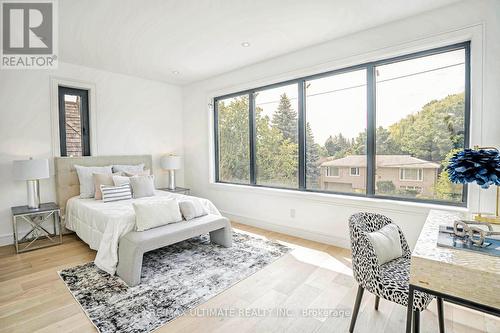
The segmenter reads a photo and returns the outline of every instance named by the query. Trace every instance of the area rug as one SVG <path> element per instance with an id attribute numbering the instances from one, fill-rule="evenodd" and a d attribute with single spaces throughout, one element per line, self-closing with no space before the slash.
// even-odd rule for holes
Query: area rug
<path id="1" fill-rule="evenodd" d="M 210 243 L 208 235 L 201 236 L 144 254 L 141 284 L 134 287 L 128 287 L 122 280 L 99 269 L 92 262 L 62 271 L 58 273 L 74 297 L 80 304 L 96 328 L 101 332 L 150 332 L 218 294 L 287 253 L 291 248 L 276 242 L 234 231 L 232 248 L 226 248 Z"/>

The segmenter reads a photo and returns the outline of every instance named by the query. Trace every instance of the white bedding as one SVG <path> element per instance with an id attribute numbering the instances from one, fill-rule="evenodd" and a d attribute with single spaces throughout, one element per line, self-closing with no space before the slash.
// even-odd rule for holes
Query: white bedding
<path id="1" fill-rule="evenodd" d="M 155 191 L 155 196 L 107 203 L 93 199 L 82 199 L 78 197 L 73 197 L 67 201 L 65 227 L 70 230 L 75 231 L 78 236 L 89 245 L 93 249 L 98 251 L 95 260 L 96 266 L 114 276 L 118 260 L 118 244 L 120 237 L 133 230 L 135 226 L 135 215 L 132 203 L 138 201 L 165 200 L 165 198 L 174 198 L 178 200 L 189 196 L 161 191 Z M 191 199 L 198 199 L 210 214 L 221 215 L 212 202 L 206 199 L 192 197 L 188 197 Z"/>

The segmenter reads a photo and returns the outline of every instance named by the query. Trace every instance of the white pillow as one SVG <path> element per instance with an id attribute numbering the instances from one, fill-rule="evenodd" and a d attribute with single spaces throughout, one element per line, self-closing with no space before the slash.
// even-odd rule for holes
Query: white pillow
<path id="1" fill-rule="evenodd" d="M 142 231 L 171 223 L 182 221 L 182 218 L 177 201 L 173 199 L 166 199 L 168 200 L 142 201 L 137 201 L 133 203 L 136 217 L 136 231 Z"/>
<path id="2" fill-rule="evenodd" d="M 132 188 L 133 197 L 136 198 L 155 196 L 154 190 L 155 192 L 154 183 L 154 176 L 150 175 L 151 176 L 135 176 L 129 178 L 130 184 Z"/>
<path id="3" fill-rule="evenodd" d="M 140 176 L 151 175 L 151 170 L 149 169 L 144 170 L 139 172 L 124 172 L 125 176 L 131 177 L 136 176 Z"/>
<path id="4" fill-rule="evenodd" d="M 185 220 L 189 220 L 193 219 L 197 217 L 203 216 L 208 214 L 208 212 L 205 208 L 200 202 L 199 200 L 181 200 L 183 201 L 179 201 L 179 207 L 183 216 L 184 216 Z"/>
<path id="5" fill-rule="evenodd" d="M 107 174 L 112 174 L 112 166 L 96 167 L 90 167 L 75 165 L 76 170 L 78 175 L 80 186 L 80 198 L 93 198 L 95 194 L 95 190 L 93 176 L 94 173 Z"/>
<path id="6" fill-rule="evenodd" d="M 136 165 L 113 165 L 112 167 L 114 172 L 119 172 L 119 171 L 137 174 L 143 171 L 144 171 L 145 164 L 143 163 Z"/>
<path id="7" fill-rule="evenodd" d="M 377 231 L 369 233 L 367 235 L 373 247 L 378 259 L 379 266 L 394 259 L 401 257 L 403 255 L 400 236 L 397 225 L 393 223 L 390 223 Z"/>
<path id="8" fill-rule="evenodd" d="M 113 176 L 112 179 L 115 186 L 120 186 L 126 184 L 130 184 L 130 177 L 117 175 L 115 176 Z"/>

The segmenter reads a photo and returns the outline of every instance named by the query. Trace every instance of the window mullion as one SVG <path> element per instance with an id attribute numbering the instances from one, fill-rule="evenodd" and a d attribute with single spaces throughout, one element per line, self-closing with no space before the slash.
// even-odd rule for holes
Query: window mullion
<path id="1" fill-rule="evenodd" d="M 249 95 L 249 137 L 250 143 L 249 141 L 250 173 L 250 184 L 255 185 L 256 183 L 256 124 L 255 101 L 255 96 L 254 92 L 250 92 Z"/>
<path id="2" fill-rule="evenodd" d="M 215 97 L 213 100 L 213 111 L 214 119 L 213 117 L 214 125 L 214 149 L 215 155 L 214 159 L 215 163 L 215 181 L 218 182 L 220 181 L 219 174 L 219 165 L 220 161 L 219 160 L 219 133 L 218 112 L 218 101 Z"/>
<path id="3" fill-rule="evenodd" d="M 375 67 L 373 64 L 368 64 L 367 67 L 367 151 L 366 149 L 367 157 L 366 194 L 369 196 L 373 196 L 375 192 L 376 145 L 376 104 Z"/>
<path id="4" fill-rule="evenodd" d="M 298 143 L 299 165 L 298 164 L 299 172 L 299 189 L 303 190 L 306 189 L 306 150 L 305 115 L 306 110 L 305 103 L 305 81 L 301 79 L 298 83 Z"/>

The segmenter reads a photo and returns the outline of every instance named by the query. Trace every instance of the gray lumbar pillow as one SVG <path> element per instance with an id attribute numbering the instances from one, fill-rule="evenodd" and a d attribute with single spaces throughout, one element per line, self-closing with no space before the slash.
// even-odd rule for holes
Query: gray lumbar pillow
<path id="1" fill-rule="evenodd" d="M 402 256 L 402 250 L 401 241 L 400 237 L 399 230 L 396 224 L 391 223 L 374 232 L 372 232 L 367 234 L 369 240 L 373 247 L 378 260 L 378 264 L 381 265 L 394 259 L 398 258 Z"/>
<path id="2" fill-rule="evenodd" d="M 112 168 L 113 168 L 113 172 L 126 172 L 136 174 L 138 174 L 144 171 L 145 164 L 143 163 L 136 165 L 113 165 Z"/>
<path id="3" fill-rule="evenodd" d="M 138 176 L 130 177 L 130 184 L 132 188 L 133 196 L 134 198 L 149 197 L 155 195 L 154 178 L 153 174 L 148 176 Z"/>
<path id="4" fill-rule="evenodd" d="M 183 216 L 187 221 L 193 219 L 197 217 L 203 216 L 208 214 L 208 212 L 198 200 L 183 200 L 179 202 L 179 207 Z"/>

